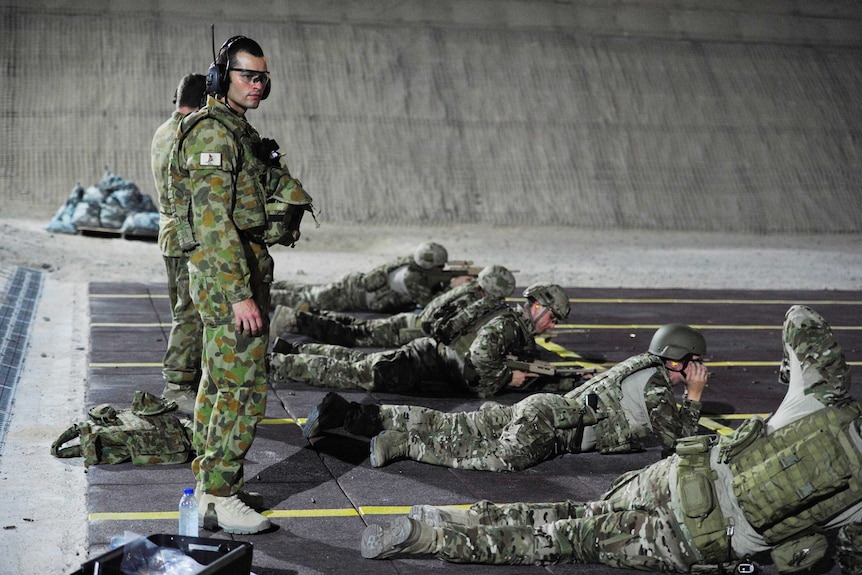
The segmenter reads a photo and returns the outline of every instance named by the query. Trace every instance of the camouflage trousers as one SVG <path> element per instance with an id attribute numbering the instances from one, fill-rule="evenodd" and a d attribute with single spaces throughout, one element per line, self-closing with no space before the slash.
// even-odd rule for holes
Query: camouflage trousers
<path id="1" fill-rule="evenodd" d="M 335 282 L 321 285 L 308 285 L 285 282 L 274 282 L 270 301 L 274 305 L 283 305 L 295 308 L 309 307 L 320 310 L 339 311 L 361 311 L 396 312 L 405 311 L 417 305 L 407 296 L 397 293 L 385 286 L 370 293 L 366 288 L 366 278 L 364 273 L 352 273 L 344 276 Z"/>
<path id="2" fill-rule="evenodd" d="M 303 381 L 312 386 L 342 389 L 359 389 L 400 392 L 415 390 L 425 381 L 442 381 L 458 387 L 464 387 L 461 369 L 457 363 L 446 358 L 438 352 L 436 341 L 431 338 L 419 338 L 399 348 L 372 353 L 367 353 L 340 346 L 324 344 L 302 344 L 296 354 L 273 354 L 270 361 L 273 379 L 279 381 L 294 380 Z"/>
<path id="3" fill-rule="evenodd" d="M 203 323 L 189 293 L 189 274 L 187 265 L 188 257 L 170 257 L 164 256 L 168 281 L 168 289 L 171 306 L 172 325 L 164 358 L 162 371 L 165 382 L 165 391 L 178 391 L 188 389 L 196 392 L 201 378 L 201 365 L 203 340 Z"/>
<path id="4" fill-rule="evenodd" d="M 539 393 L 528 397 L 511 406 L 488 402 L 479 411 L 447 413 L 419 406 L 401 405 L 381 405 L 380 410 L 383 427 L 407 432 L 409 436 L 408 458 L 418 461 L 453 468 L 494 471 L 519 471 L 556 456 L 557 446 L 554 411 L 557 406 L 567 406 L 566 399 L 557 394 Z"/>
<path id="5" fill-rule="evenodd" d="M 664 572 L 687 572 L 697 559 L 691 543 L 682 533 L 670 507 L 669 471 L 677 460 L 672 457 L 637 471 L 622 475 L 600 500 L 586 503 L 570 502 L 551 504 L 524 504 L 496 505 L 481 501 L 471 509 L 477 516 L 467 525 L 450 522 L 443 525 L 443 545 L 436 555 L 441 559 L 456 563 L 521 564 L 552 564 L 565 562 L 600 563 L 611 567 Z"/>
<path id="6" fill-rule="evenodd" d="M 253 442 L 258 424 L 265 414 L 267 391 L 266 354 L 269 342 L 268 325 L 261 336 L 252 336 L 237 332 L 231 306 L 218 295 L 196 288 L 197 283 L 192 276 L 192 296 L 204 322 L 203 375 L 195 405 L 193 447 L 198 456 L 192 461 L 192 470 L 205 492 L 217 496 L 229 496 L 238 492 L 244 482 L 243 470 L 245 457 Z M 268 305 L 268 284 L 253 286 L 256 301 L 266 321 Z"/>
<path id="7" fill-rule="evenodd" d="M 297 333 L 308 336 L 325 343 L 349 347 L 398 347 L 423 334 L 417 327 L 419 314 L 412 312 L 403 312 L 389 317 L 369 319 L 364 319 L 343 313 L 327 311 L 316 313 L 297 311 L 296 315 Z"/>

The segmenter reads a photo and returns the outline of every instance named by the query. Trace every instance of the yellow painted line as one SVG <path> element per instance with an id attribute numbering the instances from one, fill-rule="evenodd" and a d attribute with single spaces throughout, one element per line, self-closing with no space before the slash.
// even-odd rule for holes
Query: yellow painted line
<path id="1" fill-rule="evenodd" d="M 292 424 L 303 425 L 307 418 L 301 418 L 297 420 L 290 418 L 271 418 L 267 419 L 261 420 L 260 424 L 269 425 L 275 425 Z"/>
<path id="2" fill-rule="evenodd" d="M 554 329 L 559 331 L 574 330 L 619 330 L 642 329 L 658 329 L 663 324 L 557 324 Z M 700 330 L 773 330 L 780 331 L 783 325 L 727 325 L 705 324 L 690 324 L 691 327 Z M 855 331 L 862 330 L 862 326 L 831 326 L 833 331 Z"/>
<path id="3" fill-rule="evenodd" d="M 536 337 L 535 340 L 537 344 L 551 352 L 555 353 L 561 357 L 575 361 L 579 365 L 592 370 L 593 368 L 604 371 L 605 367 L 600 364 L 583 361 L 581 357 L 576 353 L 569 350 L 543 337 Z"/>
<path id="4" fill-rule="evenodd" d="M 394 515 L 407 514 L 412 506 L 363 506 L 358 509 L 352 508 L 298 509 L 278 509 L 266 510 L 261 512 L 264 516 L 272 518 L 306 518 L 329 517 L 354 517 L 370 515 Z M 104 520 L 125 521 L 174 520 L 178 519 L 178 511 L 170 511 L 166 512 L 96 512 L 88 514 L 88 520 L 93 521 Z M 443 508 L 468 509 L 472 504 L 464 504 L 460 505 L 453 505 L 439 506 Z"/>
<path id="5" fill-rule="evenodd" d="M 260 512 L 265 516 L 275 518 L 301 518 L 324 517 L 350 517 L 359 516 L 360 513 L 355 509 L 351 508 L 345 508 L 341 509 L 306 509 L 284 510 L 268 510 Z"/>

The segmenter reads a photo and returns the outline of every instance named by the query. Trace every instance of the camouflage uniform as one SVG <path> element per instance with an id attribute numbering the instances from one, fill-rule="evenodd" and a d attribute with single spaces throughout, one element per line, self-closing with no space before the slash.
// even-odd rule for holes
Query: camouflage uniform
<path id="1" fill-rule="evenodd" d="M 271 365 L 273 378 L 281 380 L 294 379 L 321 387 L 402 392 L 417 389 L 423 381 L 444 381 L 480 397 L 492 396 L 504 388 L 512 379 L 512 372 L 506 362 L 507 354 L 521 354 L 533 350 L 535 329 L 523 308 L 512 309 L 503 305 L 496 313 L 476 319 L 471 329 L 457 337 L 447 345 L 430 337 L 418 338 L 398 348 L 370 354 L 343 347 L 324 344 L 302 344 L 296 354 L 272 354 Z"/>
<path id="2" fill-rule="evenodd" d="M 197 399 L 194 426 L 194 445 L 197 457 L 191 466 L 206 493 L 221 497 L 237 494 L 243 483 L 243 462 L 254 438 L 257 424 L 264 416 L 267 390 L 266 353 L 269 339 L 267 325 L 260 337 L 237 331 L 232 305 L 252 297 L 266 319 L 269 306 L 269 290 L 273 274 L 273 261 L 260 237 L 265 221 L 263 175 L 266 168 L 253 152 L 253 146 L 260 141 L 259 133 L 244 119 L 234 114 L 223 104 L 210 97 L 205 107 L 183 119 L 182 130 L 190 130 L 175 154 L 171 172 L 174 187 L 190 194 L 192 233 L 197 245 L 189 256 L 190 294 L 204 322 L 204 376 Z"/>
<path id="3" fill-rule="evenodd" d="M 357 318 L 348 314 L 329 311 L 311 312 L 295 311 L 296 333 L 309 336 L 319 341 L 349 347 L 396 347 L 428 334 L 423 332 L 422 325 L 433 320 L 436 313 L 442 308 L 451 306 L 464 307 L 484 296 L 484 291 L 475 278 L 436 296 L 420 312 L 402 312 L 389 317 L 370 319 Z"/>
<path id="4" fill-rule="evenodd" d="M 674 455 L 641 470 L 623 474 L 597 502 L 499 505 L 481 501 L 465 513 L 440 514 L 435 528 L 415 523 L 416 530 L 434 529 L 433 546 L 415 552 L 430 552 L 447 561 L 510 564 L 580 562 L 651 571 L 718 573 L 720 567 L 732 570 L 736 560 L 768 551 L 779 572 L 805 569 L 828 552 L 828 537 L 839 538 L 838 557 L 846 573 L 859 573 L 861 552 L 862 492 L 858 479 L 862 470 L 862 406 L 849 396 L 850 371 L 827 323 L 817 313 L 803 306 L 793 306 L 787 313 L 783 333 L 790 385 L 783 403 L 765 424 L 758 416 L 747 421 L 732 435 L 718 439 L 709 436 L 691 437 L 680 442 Z"/>
<path id="5" fill-rule="evenodd" d="M 667 449 L 672 448 L 676 439 L 696 433 L 701 403 L 685 400 L 678 410 L 667 371 L 659 358 L 651 354 L 643 354 L 631 358 L 596 376 L 586 384 L 562 396 L 548 393 L 536 393 L 510 406 L 490 402 L 473 412 L 446 413 L 418 406 L 404 405 L 380 405 L 381 427 L 409 433 L 408 459 L 455 468 L 495 471 L 519 471 L 563 453 L 577 453 L 597 449 L 603 453 L 618 453 L 642 450 L 641 439 L 652 431 Z M 579 421 L 586 396 L 592 393 L 599 395 L 598 412 L 601 417 L 598 423 Z"/>
<path id="6" fill-rule="evenodd" d="M 337 311 L 357 311 L 400 312 L 423 306 L 449 287 L 448 280 L 444 281 L 432 270 L 425 269 L 417 265 L 410 255 L 376 267 L 368 273 L 358 272 L 348 274 L 333 283 L 313 286 L 280 282 L 273 283 L 272 304 L 298 308 L 305 305 L 318 309 Z"/>
<path id="7" fill-rule="evenodd" d="M 189 291 L 188 256 L 180 249 L 175 231 L 174 222 L 166 208 L 169 204 L 168 193 L 170 173 L 170 154 L 176 137 L 178 125 L 185 115 L 174 111 L 169 119 L 158 128 L 153 138 L 151 148 L 152 170 L 160 204 L 158 242 L 166 265 L 172 322 L 162 369 L 165 385 L 164 395 L 168 397 L 186 390 L 196 394 L 201 377 L 202 339 L 203 325 L 200 316 L 191 299 Z"/>

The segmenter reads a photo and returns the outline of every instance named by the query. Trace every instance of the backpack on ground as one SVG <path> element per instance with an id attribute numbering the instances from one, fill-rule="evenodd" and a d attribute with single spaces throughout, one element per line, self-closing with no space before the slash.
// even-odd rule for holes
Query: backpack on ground
<path id="1" fill-rule="evenodd" d="M 146 392 L 136 391 L 131 408 L 117 410 L 109 404 L 96 405 L 88 410 L 89 420 L 74 424 L 62 433 L 50 448 L 53 456 L 61 458 L 83 457 L 85 466 L 101 464 L 116 464 L 130 461 L 136 465 L 164 465 L 186 463 L 192 455 L 191 441 L 192 433 L 191 421 L 176 416 L 177 404 Z M 75 439 L 79 439 L 79 444 L 62 447 Z"/>

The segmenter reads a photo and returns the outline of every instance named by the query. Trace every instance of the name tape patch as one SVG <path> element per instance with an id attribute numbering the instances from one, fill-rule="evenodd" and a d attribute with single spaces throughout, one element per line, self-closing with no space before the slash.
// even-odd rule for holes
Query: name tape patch
<path id="1" fill-rule="evenodd" d="M 200 154 L 200 166 L 217 167 L 221 167 L 221 153 L 212 153 L 204 152 Z"/>

